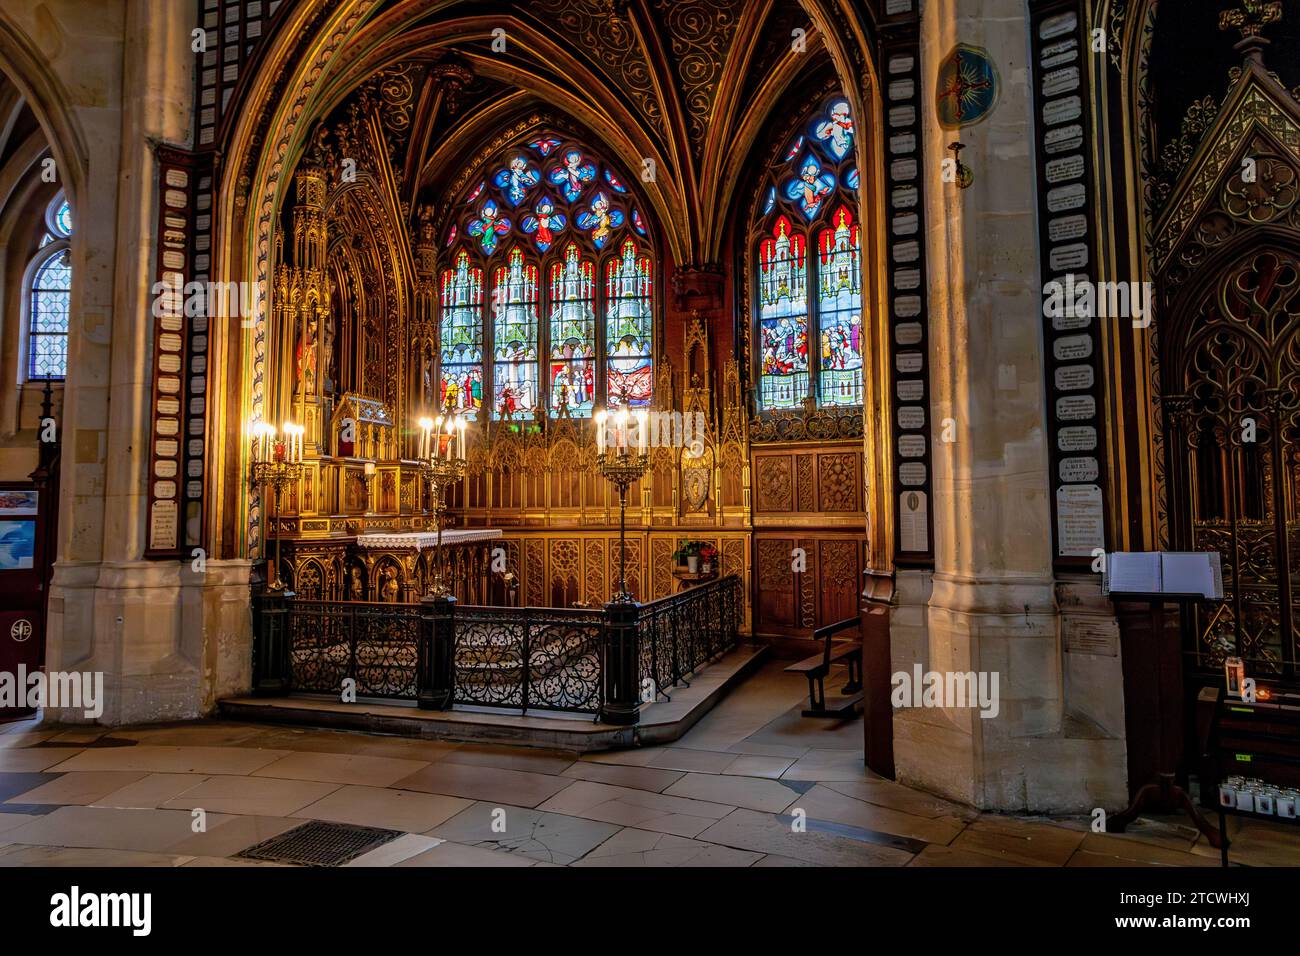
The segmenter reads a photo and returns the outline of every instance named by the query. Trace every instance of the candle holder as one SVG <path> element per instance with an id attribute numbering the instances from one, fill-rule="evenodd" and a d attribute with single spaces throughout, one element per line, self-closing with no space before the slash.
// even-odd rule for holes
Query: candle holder
<path id="1" fill-rule="evenodd" d="M 442 546 L 443 517 L 446 511 L 445 494 L 447 488 L 464 477 L 466 469 L 466 459 L 462 457 L 426 459 L 420 463 L 421 475 L 426 487 L 426 501 L 432 501 L 437 535 L 436 539 L 434 575 L 430 581 L 426 597 L 445 597 L 451 594 L 443 575 Z"/>
<path id="2" fill-rule="evenodd" d="M 262 486 L 264 501 L 266 497 L 265 490 L 268 486 L 274 490 L 275 507 L 273 580 L 266 585 L 266 590 L 276 592 L 286 591 L 286 586 L 281 577 L 281 553 L 279 521 L 281 510 L 282 492 L 287 485 L 300 479 L 303 472 L 303 464 L 281 460 L 253 462 L 252 473 L 253 484 Z"/>
<path id="3" fill-rule="evenodd" d="M 620 450 L 611 450 L 600 453 L 597 457 L 597 468 L 600 474 L 618 488 L 620 502 L 619 547 L 619 579 L 618 590 L 611 596 L 611 603 L 632 603 L 635 598 L 627 591 L 625 574 L 626 556 L 626 506 L 628 489 L 649 471 L 650 460 L 649 455 L 624 448 Z"/>

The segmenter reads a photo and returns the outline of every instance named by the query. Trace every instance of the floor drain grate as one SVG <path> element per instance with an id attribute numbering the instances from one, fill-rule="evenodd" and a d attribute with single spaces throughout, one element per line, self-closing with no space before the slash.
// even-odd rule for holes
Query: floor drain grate
<path id="1" fill-rule="evenodd" d="M 301 865 L 329 867 L 340 866 L 403 834 L 399 831 L 355 825 L 311 821 L 241 851 L 237 857 Z"/>

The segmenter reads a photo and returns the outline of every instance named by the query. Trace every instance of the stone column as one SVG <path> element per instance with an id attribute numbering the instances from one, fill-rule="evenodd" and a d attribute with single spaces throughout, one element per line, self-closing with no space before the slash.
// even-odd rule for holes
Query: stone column
<path id="1" fill-rule="evenodd" d="M 931 582 L 915 575 L 900 578 L 892 648 L 894 672 L 983 672 L 997 675 L 996 717 L 983 718 L 978 707 L 906 707 L 895 710 L 895 755 L 899 779 L 984 808 L 1008 810 L 1084 809 L 1123 802 L 1123 742 L 1071 714 L 1067 698 L 1052 562 L 1038 258 L 1028 54 L 1028 21 L 1025 0 L 928 0 L 922 11 L 924 150 L 931 186 L 926 192 L 930 277 L 935 570 Z M 957 131 L 940 128 L 934 105 L 938 68 L 958 41 L 987 50 L 1000 75 L 1000 100 L 985 120 Z M 966 145 L 960 157 L 975 174 L 969 189 L 943 180 L 940 164 L 957 138 Z M 1118 685 L 1100 693 L 1122 694 Z"/>

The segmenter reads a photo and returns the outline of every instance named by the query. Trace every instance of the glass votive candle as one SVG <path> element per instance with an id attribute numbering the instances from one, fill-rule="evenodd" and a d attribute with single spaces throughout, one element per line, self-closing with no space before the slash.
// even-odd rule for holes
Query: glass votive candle
<path id="1" fill-rule="evenodd" d="M 1297 811 L 1297 793 L 1293 790 L 1283 790 L 1278 795 L 1275 801 L 1275 806 L 1276 814 L 1279 818 L 1290 819 L 1295 819 Z"/>
<path id="2" fill-rule="evenodd" d="M 1224 781 L 1219 784 L 1218 790 L 1220 806 L 1227 808 L 1235 808 L 1236 802 L 1236 792 L 1235 787 L 1230 781 Z"/>
<path id="3" fill-rule="evenodd" d="M 1275 812 L 1275 793 L 1273 789 L 1269 788 L 1260 789 L 1256 794 L 1255 807 L 1255 811 L 1262 815 L 1272 816 Z"/>
<path id="4" fill-rule="evenodd" d="M 1248 786 L 1242 786 L 1236 792 L 1235 808 L 1240 811 L 1245 812 L 1254 812 L 1255 806 L 1256 793 L 1254 789 Z"/>

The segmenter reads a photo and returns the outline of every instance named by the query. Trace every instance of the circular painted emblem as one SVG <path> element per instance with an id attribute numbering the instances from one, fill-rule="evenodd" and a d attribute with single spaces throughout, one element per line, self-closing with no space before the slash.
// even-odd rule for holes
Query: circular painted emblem
<path id="1" fill-rule="evenodd" d="M 996 104 L 1000 90 L 998 73 L 988 52 L 981 48 L 958 43 L 939 66 L 936 90 L 936 107 L 940 125 L 946 129 L 955 129 L 978 123 L 988 115 Z"/>
<path id="2" fill-rule="evenodd" d="M 14 621 L 10 628 L 10 635 L 13 640 L 17 642 L 26 642 L 32 635 L 33 629 L 30 621 L 26 619 L 19 619 Z"/>

